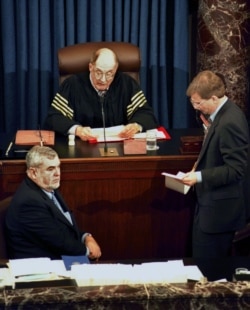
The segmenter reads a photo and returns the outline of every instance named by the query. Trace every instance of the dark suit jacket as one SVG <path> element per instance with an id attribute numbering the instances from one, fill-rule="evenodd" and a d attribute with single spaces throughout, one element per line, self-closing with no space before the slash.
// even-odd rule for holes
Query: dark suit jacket
<path id="1" fill-rule="evenodd" d="M 216 116 L 211 126 L 198 158 L 196 170 L 202 172 L 202 183 L 196 183 L 196 188 L 200 227 L 207 233 L 217 233 L 237 230 L 243 226 L 245 222 L 246 212 L 246 207 L 244 203 L 244 199 L 242 182 L 246 171 L 248 154 L 249 138 L 249 128 L 244 114 L 238 106 L 228 100 L 227 101 Z"/>
<path id="2" fill-rule="evenodd" d="M 73 222 L 73 226 L 69 222 L 52 201 L 33 181 L 26 177 L 16 192 L 8 209 L 6 220 L 6 227 L 8 254 L 12 258 L 48 257 L 52 259 L 60 259 L 62 255 L 86 255 L 86 246 L 81 242 L 82 232 L 80 232 L 73 216 L 71 215 Z M 56 196 L 65 211 L 69 211 L 59 192 L 55 191 Z"/>

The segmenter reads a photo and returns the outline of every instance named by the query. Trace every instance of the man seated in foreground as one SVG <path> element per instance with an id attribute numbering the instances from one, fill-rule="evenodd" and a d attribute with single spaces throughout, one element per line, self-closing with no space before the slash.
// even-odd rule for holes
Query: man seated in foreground
<path id="1" fill-rule="evenodd" d="M 54 259 L 61 259 L 62 254 L 71 256 L 80 255 L 86 255 L 91 259 L 98 259 L 101 255 L 101 251 L 99 246 L 90 233 L 80 231 L 74 218 L 64 201 L 58 190 L 60 183 L 60 161 L 58 155 L 52 148 L 44 146 L 34 146 L 27 154 L 26 159 L 27 171 L 27 175 L 14 195 L 7 212 L 6 221 L 6 225 L 7 245 L 9 257 L 13 259 L 22 258 L 47 257 Z"/>

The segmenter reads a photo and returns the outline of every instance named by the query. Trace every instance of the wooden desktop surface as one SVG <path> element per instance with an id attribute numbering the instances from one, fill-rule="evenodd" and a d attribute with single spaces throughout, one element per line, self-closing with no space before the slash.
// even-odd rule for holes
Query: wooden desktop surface
<path id="1" fill-rule="evenodd" d="M 123 143 L 108 143 L 108 147 L 116 147 L 119 156 L 101 157 L 99 148 L 103 147 L 103 143 L 91 144 L 76 139 L 76 146 L 68 146 L 67 137 L 57 137 L 54 148 L 58 153 L 61 160 L 61 183 L 60 190 L 70 208 L 73 212 L 81 229 L 91 232 L 99 243 L 102 249 L 102 259 L 107 260 L 165 258 L 185 257 L 190 255 L 192 217 L 194 204 L 194 194 L 192 189 L 186 196 L 165 188 L 162 172 L 176 173 L 180 171 L 190 171 L 198 155 L 182 155 L 179 149 L 181 136 L 190 135 L 200 135 L 200 129 L 185 130 L 169 130 L 172 139 L 158 142 L 159 150 L 150 152 L 145 155 L 123 155 Z M 6 136 L 1 144 L 2 156 L 0 167 L 0 194 L 2 198 L 13 194 L 25 175 L 25 153 L 13 152 L 24 148 L 14 146 L 11 150 L 8 157 L 4 157 L 9 141 Z"/>

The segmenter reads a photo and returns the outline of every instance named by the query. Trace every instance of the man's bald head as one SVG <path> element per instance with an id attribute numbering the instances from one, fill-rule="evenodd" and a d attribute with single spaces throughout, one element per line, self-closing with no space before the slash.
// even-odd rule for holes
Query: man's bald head
<path id="1" fill-rule="evenodd" d="M 94 53 L 89 64 L 90 75 L 91 81 L 93 85 L 96 89 L 101 91 L 109 89 L 109 87 L 113 80 L 115 75 L 118 68 L 118 60 L 117 56 L 111 49 L 105 48 L 101 48 Z"/>
<path id="2" fill-rule="evenodd" d="M 111 67 L 118 66 L 118 58 L 116 54 L 110 49 L 106 48 L 101 48 L 94 53 L 91 60 L 91 62 L 94 66 L 94 63 L 98 68 L 99 66 L 104 68 L 106 67 L 110 68 Z"/>

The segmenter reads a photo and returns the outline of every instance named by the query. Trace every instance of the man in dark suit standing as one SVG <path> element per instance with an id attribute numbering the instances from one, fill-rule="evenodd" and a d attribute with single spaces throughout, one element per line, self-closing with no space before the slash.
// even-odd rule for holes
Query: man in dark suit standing
<path id="1" fill-rule="evenodd" d="M 60 259 L 62 255 L 86 255 L 91 259 L 98 259 L 101 255 L 101 251 L 99 246 L 91 234 L 82 232 L 78 228 L 75 220 L 73 216 L 70 212 L 58 190 L 60 183 L 60 161 L 57 154 L 52 148 L 44 146 L 34 146 L 27 154 L 26 158 L 27 170 L 27 176 L 22 183 L 14 195 L 7 213 L 6 220 L 7 243 L 9 258 L 23 258 L 46 257 L 53 259 Z"/>
<path id="2" fill-rule="evenodd" d="M 188 185 L 195 185 L 197 200 L 193 226 L 193 257 L 224 257 L 229 255 L 233 238 L 236 231 L 244 226 L 246 218 L 246 206 L 244 200 L 243 187 L 243 183 L 247 166 L 249 139 L 249 128 L 244 114 L 240 108 L 228 99 L 225 93 L 225 85 L 220 76 L 210 71 L 202 71 L 192 81 L 187 90 L 187 94 L 195 110 L 200 111 L 204 122 L 204 127 L 206 134 L 200 154 L 193 170 L 184 176 L 183 182 Z"/>

